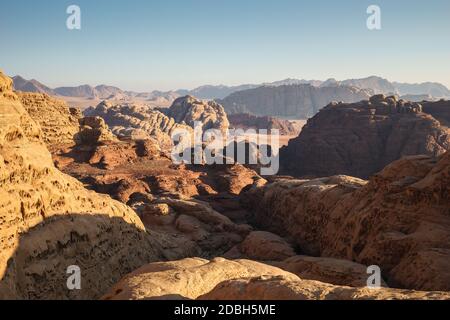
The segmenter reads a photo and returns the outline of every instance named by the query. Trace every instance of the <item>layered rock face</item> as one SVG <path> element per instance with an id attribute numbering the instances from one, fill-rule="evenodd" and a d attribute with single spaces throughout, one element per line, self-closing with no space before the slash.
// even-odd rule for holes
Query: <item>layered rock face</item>
<path id="1" fill-rule="evenodd" d="M 276 87 L 266 86 L 234 93 L 219 102 L 224 107 L 226 112 L 230 114 L 237 113 L 249 113 L 262 116 L 274 116 L 291 117 L 295 119 L 306 119 L 314 115 L 324 106 L 333 101 L 343 101 L 349 103 L 364 100 L 370 97 L 371 92 L 353 87 L 340 86 L 332 87 L 317 87 L 301 84 L 303 85 L 287 85 Z"/>
<path id="2" fill-rule="evenodd" d="M 85 189 L 81 183 L 57 170 L 53 165 L 52 158 L 43 141 L 41 129 L 28 115 L 16 94 L 12 92 L 12 80 L 0 73 L 0 280 L 0 297 L 7 298 L 42 299 L 57 298 L 97 298 L 110 286 L 128 272 L 144 264 L 159 259 L 159 254 L 140 219 L 129 207 L 116 201 L 105 195 L 100 195 Z M 66 285 L 67 277 L 67 268 L 72 265 L 80 266 L 83 290 L 68 290 Z M 21 99 L 28 99 L 25 94 Z M 42 96 L 45 101 L 48 97 Z"/>
<path id="3" fill-rule="evenodd" d="M 297 135 L 298 131 L 291 122 L 287 120 L 283 120 L 278 118 L 266 116 L 257 116 L 249 114 L 232 114 L 228 116 L 230 123 L 231 127 L 235 128 L 250 129 L 261 129 L 270 130 L 277 129 L 281 135 Z"/>
<path id="4" fill-rule="evenodd" d="M 317 115 L 310 119 L 298 137 L 290 141 L 288 146 L 280 150 L 280 164 L 282 173 L 302 177 L 316 177 L 340 174 L 366 178 L 380 170 L 385 166 L 395 160 L 408 155 L 424 154 L 432 156 L 438 156 L 450 149 L 450 136 L 448 128 L 441 125 L 438 121 L 428 114 L 422 112 L 422 105 L 403 101 L 398 101 L 393 97 L 374 96 L 369 100 L 353 104 L 344 104 L 332 103 L 320 111 Z"/>
<path id="5" fill-rule="evenodd" d="M 310 180 L 280 180 L 262 187 L 253 187 L 242 195 L 243 204 L 253 212 L 253 219 L 256 224 L 273 232 L 287 236 L 296 245 L 302 253 L 315 256 L 342 258 L 368 265 L 379 265 L 389 286 L 421 290 L 450 290 L 450 152 L 436 159 L 425 156 L 408 157 L 391 164 L 367 182 L 355 178 L 340 176 Z"/>
<path id="6" fill-rule="evenodd" d="M 102 299 L 109 300 L 171 299 L 176 300 L 190 299 L 209 300 L 279 300 L 288 299 L 292 300 L 367 299 L 450 299 L 450 294 L 442 292 L 414 292 L 406 290 L 385 289 L 379 290 L 338 286 L 315 281 L 301 279 L 295 275 L 274 267 L 253 261 L 247 260 L 238 260 L 232 261 L 221 258 L 217 258 L 211 261 L 196 258 L 170 262 L 149 264 L 128 275 L 110 290 Z"/>
<path id="7" fill-rule="evenodd" d="M 69 108 L 65 102 L 42 93 L 32 93 L 16 92 L 23 106 L 33 120 L 39 124 L 42 130 L 44 142 L 49 146 L 52 146 L 56 144 L 73 144 L 75 136 L 79 131 L 79 124 L 78 122 L 81 114 L 77 109 Z"/>

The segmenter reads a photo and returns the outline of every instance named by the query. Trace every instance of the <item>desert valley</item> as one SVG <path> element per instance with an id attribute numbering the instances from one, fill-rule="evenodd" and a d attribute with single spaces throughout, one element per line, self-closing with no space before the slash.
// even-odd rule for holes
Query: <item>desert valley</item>
<path id="1" fill-rule="evenodd" d="M 306 1 L 290 0 L 266 1 L 255 0 L 87 1 L 18 0 L 2 2 L 0 10 L 0 287 L 0 304 L 12 307 L 11 315 L 29 311 L 33 316 L 94 317 L 87 305 L 101 308 L 101 318 L 108 310 L 114 317 L 161 319 L 288 319 L 307 317 L 384 317 L 395 313 L 387 309 L 395 307 L 403 317 L 444 313 L 450 299 L 450 8 L 449 0 Z"/>
<path id="2" fill-rule="evenodd" d="M 422 86 L 394 85 L 377 77 L 343 82 L 309 83 L 294 81 L 233 89 L 204 87 L 194 92 L 134 94 L 104 86 L 52 90 L 36 81 L 29 81 L 0 73 L 0 299 L 199 299 L 203 300 L 280 299 L 450 299 L 450 104 L 448 91 Z M 277 130 L 281 133 L 280 170 L 277 175 L 261 176 L 259 164 L 175 164 L 171 159 L 172 133 L 181 128 L 192 132 L 194 122 L 223 132 L 231 128 Z M 66 286 L 69 266 L 77 266 L 81 274 L 81 287 L 73 290 Z M 373 266 L 381 271 L 379 288 L 369 287 Z M 258 153 L 258 148 L 246 141 L 245 150 Z M 399 96 L 418 94 L 425 101 Z M 205 88 L 214 94 L 206 97 Z"/>

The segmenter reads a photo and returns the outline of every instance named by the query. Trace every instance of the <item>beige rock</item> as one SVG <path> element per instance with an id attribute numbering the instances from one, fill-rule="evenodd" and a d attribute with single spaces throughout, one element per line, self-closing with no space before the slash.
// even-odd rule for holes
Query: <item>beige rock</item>
<path id="1" fill-rule="evenodd" d="M 290 274 L 275 267 L 248 260 L 240 260 L 232 261 L 221 258 L 217 258 L 210 261 L 198 258 L 191 258 L 178 261 L 174 261 L 166 263 L 156 263 L 150 264 L 139 269 L 128 275 L 110 290 L 103 298 L 107 300 L 118 300 L 161 299 L 195 299 L 204 294 L 212 290 L 218 284 L 226 280 L 247 277 L 257 276 L 261 274 L 268 275 L 285 275 L 287 279 L 298 280 L 297 276 Z"/>
<path id="2" fill-rule="evenodd" d="M 166 149 L 172 145 L 171 135 L 178 129 L 181 129 L 191 133 L 192 128 L 186 125 L 176 123 L 174 119 L 167 116 L 161 112 L 146 105 L 132 104 L 127 103 L 115 105 L 105 101 L 94 108 L 89 108 L 84 111 L 85 116 L 97 116 L 103 118 L 106 123 L 117 136 L 121 138 L 136 139 L 146 139 L 150 137 L 154 138 L 159 143 L 161 148 Z"/>
<path id="3" fill-rule="evenodd" d="M 192 96 L 184 96 L 186 97 L 181 97 L 175 100 L 172 105 L 167 111 L 167 115 L 175 119 L 176 123 L 184 123 L 193 128 L 196 121 L 203 124 L 203 130 L 213 129 L 217 129 L 225 133 L 229 126 L 229 122 L 226 114 L 222 106 L 216 102 L 212 101 L 205 101 L 199 100 Z"/>
<path id="4" fill-rule="evenodd" d="M 78 139 L 80 144 L 95 145 L 103 141 L 116 141 L 117 139 L 113 133 L 109 129 L 109 128 L 105 122 L 101 117 L 89 116 L 79 119 L 80 128 L 80 132 L 78 134 Z"/>
<path id="5" fill-rule="evenodd" d="M 367 273 L 367 266 L 347 260 L 322 257 L 294 256 L 283 261 L 271 262 L 270 264 L 297 275 L 302 279 L 315 280 L 322 282 L 336 285 L 356 287 L 363 287 L 367 286 L 367 281 L 370 274 Z M 383 280 L 382 282 L 382 286 L 387 286 Z"/>
<path id="6" fill-rule="evenodd" d="M 282 275 L 276 276 L 262 276 L 251 278 L 244 278 L 225 281 L 221 283 L 211 291 L 199 297 L 199 300 L 446 300 L 450 299 L 450 294 L 447 292 L 425 292 L 383 288 L 379 289 L 367 288 L 354 288 L 342 286 L 335 286 L 317 281 L 305 280 L 293 280 Z"/>
<path id="7" fill-rule="evenodd" d="M 225 257 L 236 258 L 243 258 L 264 261 L 280 261 L 293 256 L 296 254 L 291 245 L 282 238 L 272 233 L 263 231 L 253 231 L 247 236 L 243 242 L 232 249 L 233 251 L 225 255 Z"/>
<path id="8" fill-rule="evenodd" d="M 17 96 L 11 91 L 12 81 L 0 72 L 0 298 L 42 299 L 96 298 L 121 277 L 139 266 L 159 258 L 159 253 L 137 215 L 128 207 L 108 197 L 85 189 L 81 183 L 57 170 L 53 165 L 52 158 L 43 141 L 41 129 L 28 115 Z M 83 290 L 69 291 L 66 286 L 67 277 L 66 270 L 71 265 L 78 265 L 82 272 Z"/>
<path id="9" fill-rule="evenodd" d="M 249 260 L 238 260 L 232 261 L 221 258 L 217 258 L 210 261 L 198 258 L 190 258 L 178 261 L 153 263 L 142 267 L 126 276 L 102 297 L 106 300 L 129 300 L 152 299 L 163 300 L 170 299 L 237 300 L 284 300 L 288 299 L 299 300 L 342 299 L 450 299 L 450 293 L 440 292 L 422 292 L 381 288 L 375 289 L 338 286 L 310 280 L 303 280 L 295 275 L 272 266 Z"/>
<path id="10" fill-rule="evenodd" d="M 40 125 L 42 132 L 44 141 L 49 148 L 57 144 L 75 144 L 74 140 L 79 130 L 78 120 L 81 115 L 75 110 L 71 110 L 65 102 L 42 93 L 34 93 L 16 92 L 23 106 L 31 118 Z"/>

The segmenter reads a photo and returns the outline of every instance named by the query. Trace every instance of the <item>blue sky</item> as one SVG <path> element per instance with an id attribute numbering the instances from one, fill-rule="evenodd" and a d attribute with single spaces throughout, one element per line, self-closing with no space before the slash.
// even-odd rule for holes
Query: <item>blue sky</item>
<path id="1" fill-rule="evenodd" d="M 392 80 L 410 82 L 437 81 L 450 87 L 450 0 L 411 1 L 401 0 L 314 0 L 167 0 L 163 1 L 141 0 L 116 1 L 112 0 L 45 0 L 35 1 L 16 0 L 0 3 L 0 68 L 10 75 L 20 74 L 26 78 L 35 78 L 52 87 L 68 85 L 105 83 L 132 90 L 146 91 L 157 89 L 191 88 L 204 84 L 228 84 L 257 83 L 287 78 L 324 79 L 332 77 L 339 79 L 354 78 L 378 75 Z M 82 15 L 82 30 L 72 32 L 66 28 L 66 8 L 72 4 L 80 5 Z M 382 12 L 382 31 L 370 31 L 366 28 L 367 8 L 371 4 L 380 5 Z"/>

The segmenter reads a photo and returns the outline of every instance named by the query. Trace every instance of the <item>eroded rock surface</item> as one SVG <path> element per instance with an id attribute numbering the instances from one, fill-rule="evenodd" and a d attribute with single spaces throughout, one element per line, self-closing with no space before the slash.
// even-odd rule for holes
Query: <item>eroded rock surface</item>
<path id="1" fill-rule="evenodd" d="M 352 299 L 450 299 L 450 294 L 443 292 L 421 292 L 404 290 L 386 289 L 353 288 L 333 285 L 311 280 L 304 280 L 295 275 L 275 267 L 249 260 L 238 260 L 232 261 L 221 258 L 217 258 L 210 261 L 197 258 L 150 264 L 143 267 L 126 276 L 105 295 L 102 299 L 111 300 L 170 299 L 181 300 L 185 299 L 216 300 L 247 300 L 251 299 L 262 300 L 282 300 L 286 299 L 297 300 Z"/>
<path id="2" fill-rule="evenodd" d="M 395 97 L 386 97 L 382 95 L 372 96 L 371 101 L 364 101 L 352 104 L 343 104 L 333 103 L 324 108 L 315 116 L 308 121 L 298 137 L 289 141 L 289 145 L 280 151 L 280 159 L 281 173 L 301 177 L 320 177 L 341 174 L 365 178 L 379 171 L 391 162 L 399 159 L 403 156 L 422 154 L 433 156 L 438 156 L 450 150 L 450 131 L 430 115 L 423 112 L 422 105 L 401 100 L 397 101 Z"/>
<path id="3" fill-rule="evenodd" d="M 229 126 L 229 122 L 226 114 L 222 106 L 216 102 L 212 101 L 205 101 L 199 100 L 192 96 L 184 96 L 186 97 L 181 97 L 175 100 L 171 107 L 167 110 L 166 114 L 170 117 L 174 118 L 177 123 L 182 123 L 194 127 L 195 122 L 201 122 L 203 125 L 203 130 L 212 129 L 217 129 L 225 133 Z"/>
<path id="4" fill-rule="evenodd" d="M 140 219 L 129 207 L 106 196 L 85 189 L 79 181 L 62 173 L 54 167 L 51 156 L 42 139 L 43 134 L 39 126 L 28 115 L 16 94 L 12 92 L 12 81 L 0 72 L 0 297 L 5 298 L 38 299 L 97 298 L 110 286 L 125 274 L 146 263 L 159 259 L 159 254 Z M 69 291 L 66 286 L 67 276 L 67 268 L 71 265 L 78 265 L 82 270 L 84 290 Z"/>
<path id="5" fill-rule="evenodd" d="M 356 288 L 341 286 L 335 286 L 317 281 L 305 280 L 292 280 L 283 276 L 259 276 L 259 277 L 235 279 L 222 282 L 215 289 L 199 298 L 201 300 L 405 300 L 449 300 L 450 294 L 446 292 L 427 292 L 393 289 L 384 289 Z"/>
<path id="6" fill-rule="evenodd" d="M 282 234 L 291 239 L 303 253 L 315 256 L 342 258 L 368 265 L 379 265 L 385 279 L 390 286 L 422 290 L 450 290 L 450 280 L 450 188 L 450 153 L 446 153 L 437 160 L 426 156 L 418 156 L 408 157 L 390 164 L 380 173 L 372 177 L 368 183 L 358 179 L 343 176 L 310 180 L 282 180 L 260 187 L 254 187 L 243 196 L 243 202 L 247 208 L 253 212 L 256 224 L 278 234 Z"/>
<path id="7" fill-rule="evenodd" d="M 170 137 L 174 130 L 179 129 L 190 131 L 192 130 L 189 126 L 177 123 L 174 119 L 163 114 L 163 113 L 145 105 L 133 104 L 128 104 L 114 105 L 108 102 L 104 101 L 94 108 L 89 108 L 84 111 L 85 116 L 97 116 L 103 118 L 106 123 L 111 129 L 114 134 L 121 138 L 136 139 L 147 139 L 150 137 L 155 138 L 160 144 L 160 146 L 170 146 L 172 142 Z"/>
<path id="8" fill-rule="evenodd" d="M 363 287 L 367 286 L 368 279 L 369 275 L 367 271 L 368 267 L 364 265 L 347 260 L 322 257 L 300 256 L 293 256 L 283 261 L 279 261 L 271 262 L 270 264 L 297 275 L 302 279 L 315 280 L 322 282 L 336 285 L 356 287 Z M 384 288 L 388 285 L 381 279 L 381 284 Z"/>
<path id="9" fill-rule="evenodd" d="M 81 117 L 81 113 L 77 109 L 69 108 L 66 102 L 49 96 L 43 93 L 33 93 L 17 92 L 17 96 L 19 97 L 21 103 L 32 119 L 40 125 L 42 132 L 42 137 L 47 146 L 51 147 L 56 144 L 73 144 L 75 141 L 75 137 L 79 131 L 79 118 Z"/>
<path id="10" fill-rule="evenodd" d="M 225 254 L 225 257 L 234 259 L 241 258 L 264 261 L 280 261 L 293 256 L 296 254 L 291 245 L 278 235 L 263 231 L 253 231 L 238 245 Z"/>

